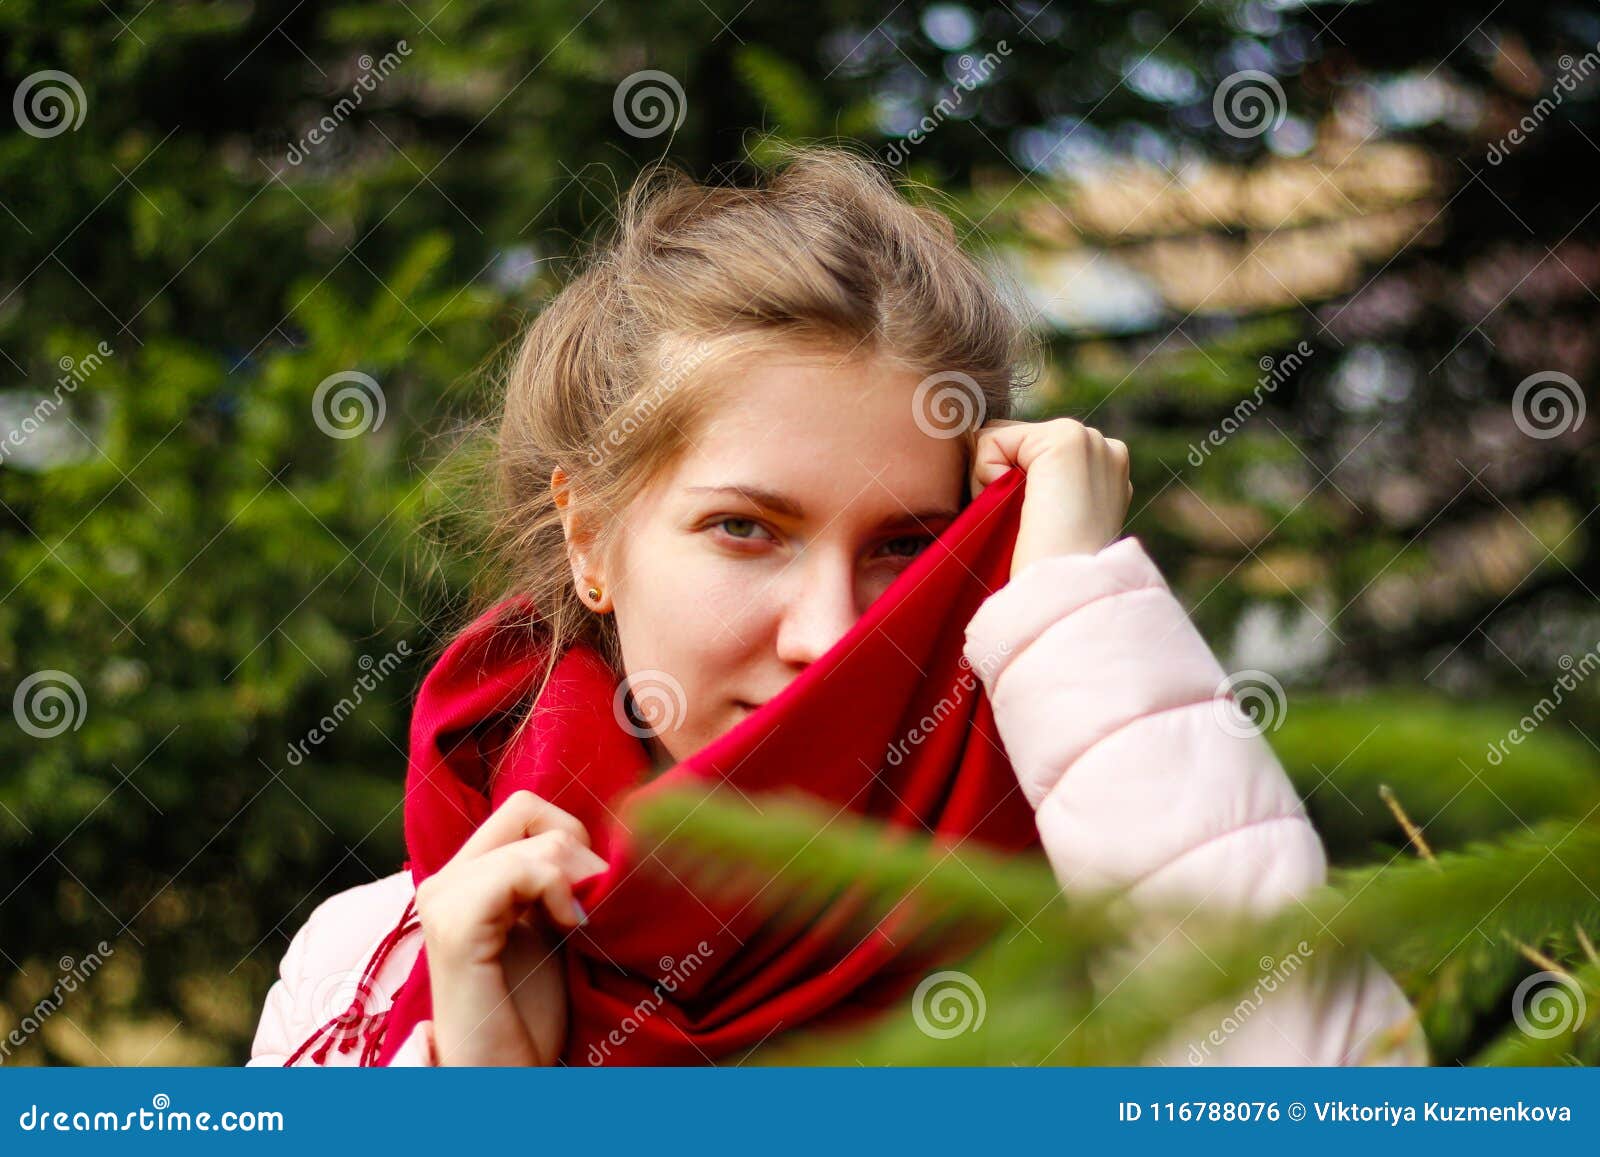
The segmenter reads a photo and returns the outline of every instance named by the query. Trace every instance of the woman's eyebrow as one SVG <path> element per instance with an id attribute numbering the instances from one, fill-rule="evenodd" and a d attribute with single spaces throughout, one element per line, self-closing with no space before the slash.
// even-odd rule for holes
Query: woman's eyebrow
<path id="1" fill-rule="evenodd" d="M 698 494 L 726 493 L 743 498 L 758 506 L 798 520 L 804 518 L 804 514 L 798 503 L 779 493 L 752 485 L 725 484 L 718 486 L 694 486 L 685 488 L 685 493 Z"/>
<path id="2" fill-rule="evenodd" d="M 801 521 L 806 517 L 800 504 L 785 495 L 756 485 L 725 484 L 718 486 L 694 486 L 685 488 L 686 493 L 697 494 L 725 493 L 741 497 L 760 507 Z M 907 510 L 887 516 L 881 521 L 880 526 L 901 525 L 912 525 L 939 520 L 955 520 L 959 515 L 959 510 L 949 507 L 940 507 L 916 512 Z"/>

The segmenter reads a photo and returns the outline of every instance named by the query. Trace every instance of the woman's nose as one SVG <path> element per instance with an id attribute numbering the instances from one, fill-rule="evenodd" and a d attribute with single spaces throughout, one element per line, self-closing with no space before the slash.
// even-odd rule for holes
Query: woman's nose
<path id="1" fill-rule="evenodd" d="M 786 601 L 778 630 L 777 653 L 782 662 L 803 667 L 821 657 L 849 630 L 859 616 L 853 570 L 837 560 L 828 560 L 825 565 L 799 566 L 791 576 L 785 594 Z"/>

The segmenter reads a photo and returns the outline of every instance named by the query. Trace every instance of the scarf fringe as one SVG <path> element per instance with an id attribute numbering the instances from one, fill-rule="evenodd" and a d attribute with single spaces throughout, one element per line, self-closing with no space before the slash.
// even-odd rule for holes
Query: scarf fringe
<path id="1" fill-rule="evenodd" d="M 345 1010 L 331 1018 L 312 1033 L 283 1064 L 291 1068 L 311 1048 L 311 1061 L 318 1066 L 325 1065 L 330 1049 L 336 1047 L 340 1053 L 347 1053 L 359 1043 L 364 1045 L 357 1064 L 366 1067 L 374 1066 L 383 1041 L 389 1018 L 389 1008 L 368 1014 L 366 1006 L 375 984 L 375 978 L 382 964 L 398 943 L 420 926 L 420 919 L 415 919 L 415 896 L 408 902 L 395 927 L 387 933 L 364 968 L 351 1003 Z"/>

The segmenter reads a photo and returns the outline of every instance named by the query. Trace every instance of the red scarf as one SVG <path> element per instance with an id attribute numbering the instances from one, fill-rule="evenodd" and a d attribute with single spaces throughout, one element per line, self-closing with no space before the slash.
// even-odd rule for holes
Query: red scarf
<path id="1" fill-rule="evenodd" d="M 536 613 L 526 598 L 507 599 L 474 622 L 448 646 L 421 684 L 412 720 L 404 818 L 409 867 L 417 884 L 445 864 L 495 808 L 517 789 L 529 789 L 582 820 L 608 869 L 574 887 L 589 920 L 562 941 L 571 1018 L 562 1064 L 700 1065 L 758 1044 L 777 1031 L 842 1023 L 892 1004 L 941 961 L 909 936 L 860 935 L 860 896 L 835 896 L 808 911 L 800 928 L 742 900 L 697 893 L 637 847 L 628 827 L 628 805 L 656 791 L 730 784 L 746 797 L 799 788 L 825 805 L 955 845 L 968 838 L 1011 853 L 1038 849 L 1036 823 L 1005 754 L 978 677 L 962 655 L 965 626 L 985 598 L 1007 581 L 1023 495 L 1023 471 L 1015 468 L 983 491 L 831 648 L 765 706 L 656 779 L 645 744 L 617 722 L 612 703 L 620 679 L 587 644 L 570 649 L 559 662 L 528 728 L 507 746 L 542 668 Z M 386 1064 L 432 1007 L 425 948 L 386 1015 L 367 1016 L 363 1007 L 382 957 L 418 925 L 411 904 L 369 965 L 350 1010 L 326 1024 L 290 1060 L 321 1040 L 313 1058 L 363 1042 L 361 1064 Z M 941 941 L 943 959 L 972 951 L 981 941 L 957 942 Z"/>

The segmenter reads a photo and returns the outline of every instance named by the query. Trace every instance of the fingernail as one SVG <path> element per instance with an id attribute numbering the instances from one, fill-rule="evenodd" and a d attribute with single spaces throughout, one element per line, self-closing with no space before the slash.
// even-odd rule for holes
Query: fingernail
<path id="1" fill-rule="evenodd" d="M 583 927 L 588 921 L 588 916 L 585 910 L 581 904 L 574 900 L 573 906 L 578 915 L 578 925 Z"/>

